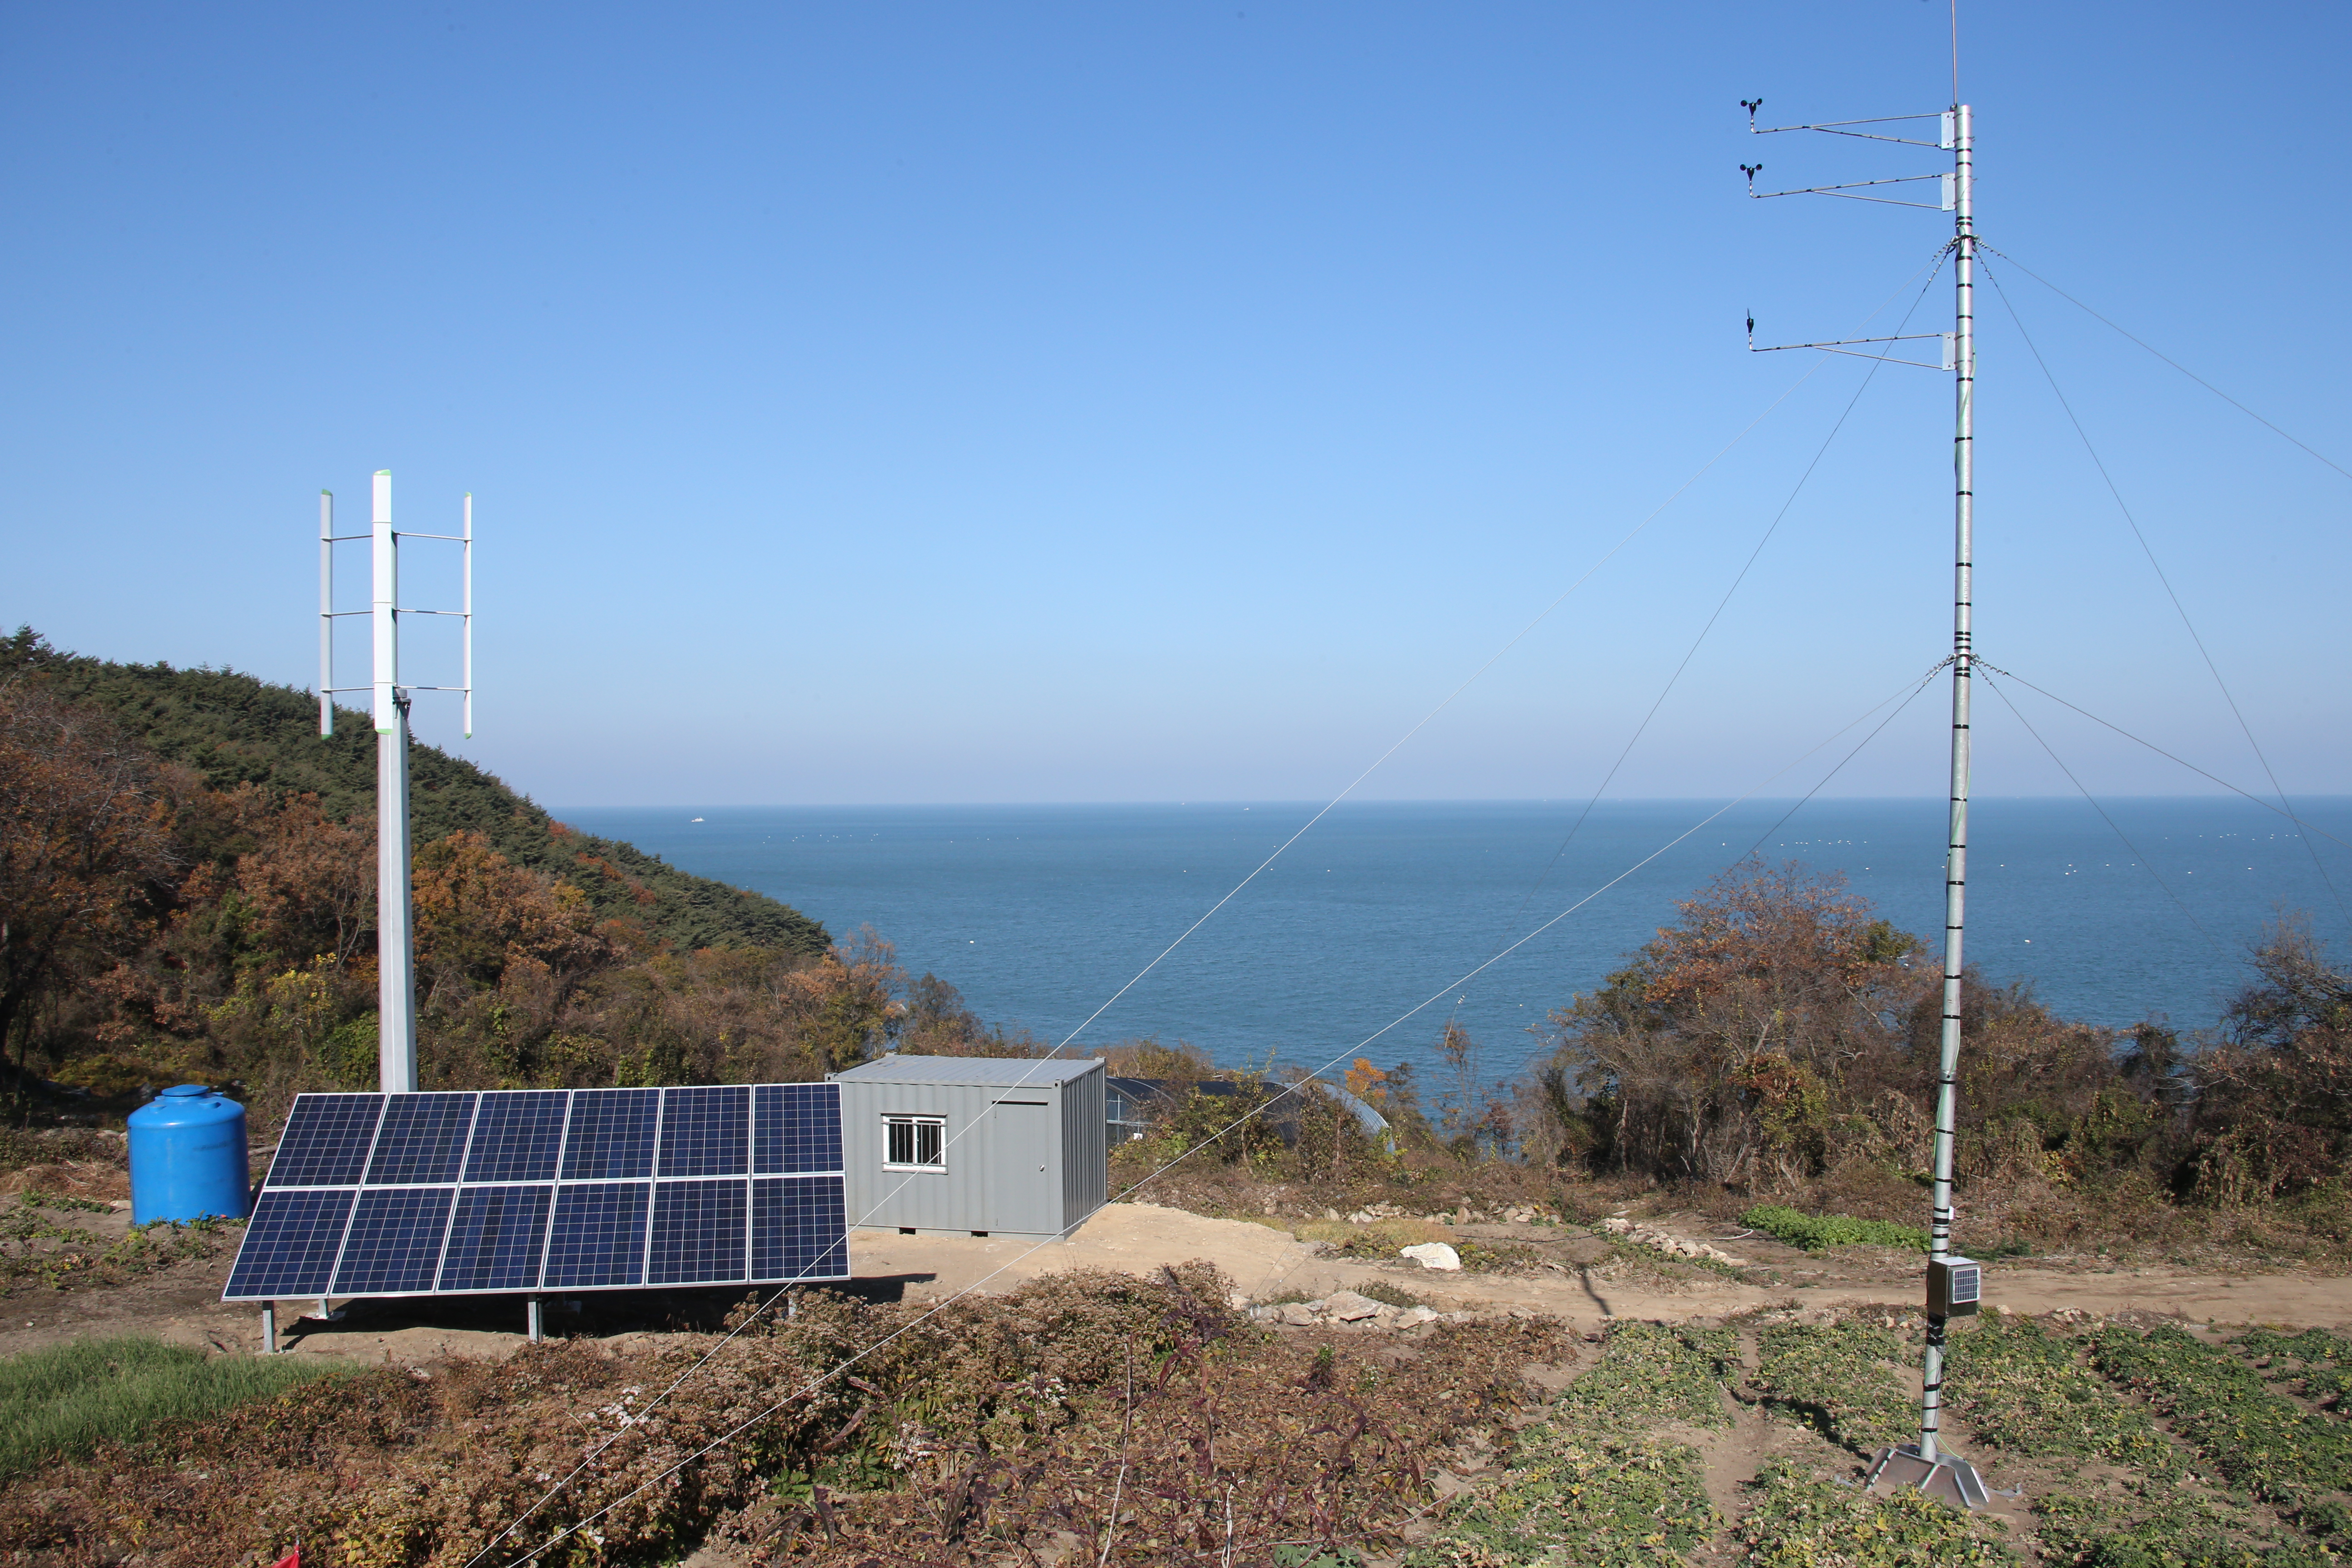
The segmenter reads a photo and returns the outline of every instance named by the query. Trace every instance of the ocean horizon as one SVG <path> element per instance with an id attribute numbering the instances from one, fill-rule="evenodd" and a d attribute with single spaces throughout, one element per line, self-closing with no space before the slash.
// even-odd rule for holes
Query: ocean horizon
<path id="1" fill-rule="evenodd" d="M 1449 1016 L 1471 1029 L 1488 1085 L 1508 1081 L 1541 1054 L 1548 1014 L 1597 986 L 1695 891 L 1750 852 L 1844 876 L 1851 889 L 1937 952 L 1942 925 L 1943 799 L 1886 796 L 1741 802 L 1669 798 L 1598 802 L 1571 837 L 1584 801 L 1363 801 L 1338 805 L 1236 893 L 1232 890 L 1322 807 L 1296 801 L 559 808 L 572 826 L 633 843 L 686 870 L 772 895 L 824 921 L 837 941 L 870 925 L 910 972 L 949 980 L 983 1019 L 1080 1049 L 1145 1037 L 1197 1044 L 1224 1066 L 1410 1061 L 1426 1087 L 1437 1085 L 1435 1041 Z M 2105 815 L 2079 798 L 1985 796 L 1971 802 L 1968 958 L 1996 984 L 2025 983 L 2060 1016 L 2119 1028 L 2153 1017 L 2185 1032 L 2210 1026 L 2247 977 L 2246 951 L 2269 921 L 2301 911 L 2339 952 L 2348 931 L 2338 889 L 2352 889 L 2352 795 L 2294 801 L 2311 836 L 2274 811 L 2230 796 L 2131 796 L 2102 800 Z"/>

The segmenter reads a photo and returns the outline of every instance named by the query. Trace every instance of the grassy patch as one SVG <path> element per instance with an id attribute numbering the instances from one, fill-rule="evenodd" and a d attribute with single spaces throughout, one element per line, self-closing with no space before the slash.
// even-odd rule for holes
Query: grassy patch
<path id="1" fill-rule="evenodd" d="M 2154 1476 L 2175 1476 L 2181 1468 L 2179 1453 L 2141 1407 L 2126 1401 L 2078 1363 L 2076 1341 L 2051 1335 L 2031 1319 L 1994 1315 L 1952 1335 L 1947 1399 L 1979 1436 L 2007 1451 L 2023 1456 L 2101 1456 Z"/>
<path id="2" fill-rule="evenodd" d="M 2036 1500 L 2033 1510 L 2040 1521 L 2039 1542 L 2044 1562 L 2070 1568 L 2326 1568 L 2335 1560 L 2314 1543 L 2257 1528 L 2243 1512 L 2192 1490 L 2169 1487 L 2144 1489 L 2124 1499 L 2096 1500 L 2061 1493 Z"/>
<path id="3" fill-rule="evenodd" d="M 1916 1436 L 1919 1412 L 1902 1373 L 1903 1347 L 1889 1330 L 1859 1324 L 1843 1323 L 1821 1326 L 1784 1324 L 1766 1328 L 1759 1336 L 1760 1367 L 1757 1382 L 1775 1406 L 1817 1426 L 1833 1441 L 1862 1454 Z"/>
<path id="4" fill-rule="evenodd" d="M 1725 1382 L 1738 1360 L 1736 1338 L 1729 1331 L 1673 1328 L 1621 1320 L 1612 1324 L 1601 1363 L 1570 1385 L 1555 1406 L 1560 1420 L 1612 1426 L 1672 1421 L 1720 1429 L 1731 1426 L 1722 1397 Z"/>
<path id="5" fill-rule="evenodd" d="M 2351 1414 L 2346 1396 L 2352 1392 L 2352 1339 L 2315 1327 L 2290 1336 L 2269 1330 L 2255 1330 L 2234 1342 L 2232 1349 L 2252 1362 L 2267 1381 L 2284 1384 L 2340 1414 Z"/>
<path id="6" fill-rule="evenodd" d="M 2231 1483 L 2267 1500 L 2294 1507 L 2352 1483 L 2352 1442 L 2338 1422 L 2306 1411 L 2264 1388 L 2260 1378 L 2238 1358 L 2206 1345 L 2180 1329 L 2164 1324 L 2143 1334 L 2121 1328 L 2105 1330 L 2093 1340 L 2095 1363 L 2103 1373 L 2147 1394 L 2183 1438 L 2202 1452 Z"/>
<path id="7" fill-rule="evenodd" d="M 1818 1479 L 1782 1458 L 1768 1462 L 1753 1484 L 1755 1500 L 1739 1525 L 1738 1536 L 1754 1568 L 1951 1568 L 1955 1565 L 2010 1564 L 2018 1561 L 2007 1548 L 1979 1532 L 1968 1517 L 1915 1490 L 1878 1494 Z"/>
<path id="8" fill-rule="evenodd" d="M 1810 1215 L 1784 1205 L 1764 1205 L 1749 1209 L 1740 1216 L 1740 1223 L 1811 1253 L 1836 1246 L 1869 1244 L 1927 1251 L 1929 1238 L 1927 1231 L 1890 1222 L 1865 1220 L 1844 1215 Z"/>
<path id="9" fill-rule="evenodd" d="M 1504 1565 L 1575 1563 L 1601 1568 L 1649 1568 L 1675 1563 L 1711 1536 L 1720 1521 L 1705 1493 L 1697 1452 L 1687 1446 L 1633 1434 L 1577 1432 L 1549 1423 L 1523 1433 L 1508 1474 L 1449 1514 L 1436 1539 L 1404 1560 L 1414 1568 L 1500 1568 Z"/>
<path id="10" fill-rule="evenodd" d="M 1720 1521 L 1706 1495 L 1697 1450 L 1646 1430 L 1664 1422 L 1718 1428 L 1729 1426 L 1720 1393 L 1737 1346 L 1727 1331 L 1677 1330 L 1622 1320 L 1612 1324 L 1601 1363 L 1571 1385 L 1554 1405 L 1551 1420 L 1521 1433 L 1508 1472 L 1454 1502 L 1432 1542 L 1405 1560 L 1416 1568 L 1507 1568 L 1521 1564 L 1597 1564 L 1606 1568 L 1657 1568 L 1676 1563 L 1712 1535 Z"/>
<path id="11" fill-rule="evenodd" d="M 209 1417 L 246 1401 L 275 1394 L 296 1384 L 344 1370 L 337 1363 L 307 1357 L 215 1357 L 199 1351 L 135 1336 L 79 1342 L 0 1359 L 0 1474 L 15 1474 L 49 1458 L 83 1457 L 103 1443 L 132 1443 L 160 1423 Z"/>

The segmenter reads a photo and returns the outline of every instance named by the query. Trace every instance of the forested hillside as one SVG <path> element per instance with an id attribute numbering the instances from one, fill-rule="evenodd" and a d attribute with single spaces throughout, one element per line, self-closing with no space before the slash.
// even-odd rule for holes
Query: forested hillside
<path id="1" fill-rule="evenodd" d="M 356 713 L 331 741 L 317 736 L 315 699 L 232 672 L 125 666 L 58 653 L 26 629 L 0 643 L 0 1047 L 15 1120 L 134 1103 L 142 1088 L 187 1079 L 241 1083 L 265 1120 L 302 1089 L 371 1087 L 376 1081 L 376 878 L 373 733 Z M 820 925 L 776 900 L 683 873 L 628 846 L 573 833 L 492 776 L 430 747 L 415 748 L 413 877 L 421 1082 L 427 1088 L 808 1079 L 856 1059 L 928 1016 L 898 998 L 908 983 L 876 938 L 835 948 Z"/>
<path id="2" fill-rule="evenodd" d="M 340 707 L 333 737 L 319 736 L 315 696 L 234 671 L 121 664 L 57 652 L 27 628 L 0 642 L 0 682 L 35 671 L 54 694 L 103 711 L 163 763 L 192 768 L 208 789 L 226 793 L 247 783 L 280 795 L 313 795 L 330 822 L 373 817 L 377 743 L 366 714 Z M 774 899 L 682 872 L 630 845 L 575 833 L 494 776 L 431 745 L 415 743 L 411 753 L 413 837 L 421 846 L 462 831 L 478 834 L 509 863 L 547 873 L 579 889 L 598 915 L 625 918 L 675 947 L 772 946 L 814 957 L 829 945 L 824 926 Z"/>

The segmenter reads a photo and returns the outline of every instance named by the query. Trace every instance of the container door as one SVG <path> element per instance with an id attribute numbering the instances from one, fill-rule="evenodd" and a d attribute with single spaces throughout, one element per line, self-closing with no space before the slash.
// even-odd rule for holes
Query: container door
<path id="1" fill-rule="evenodd" d="M 1053 1234 L 1061 1228 L 1062 1204 L 1059 1179 L 1054 1166 L 1060 1142 L 1055 1106 L 1044 1100 L 1004 1099 L 992 1106 L 991 1231 Z"/>

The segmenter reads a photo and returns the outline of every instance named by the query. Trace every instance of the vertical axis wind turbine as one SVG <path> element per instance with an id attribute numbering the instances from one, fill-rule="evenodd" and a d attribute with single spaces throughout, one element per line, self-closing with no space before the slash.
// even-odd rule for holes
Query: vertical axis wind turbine
<path id="1" fill-rule="evenodd" d="M 333 695 L 349 691 L 370 691 L 377 747 L 380 1087 L 387 1094 L 416 1091 L 415 996 L 410 873 L 409 715 L 412 695 L 419 691 L 462 692 L 464 734 L 473 734 L 472 496 L 463 498 L 463 531 L 457 535 L 411 533 L 404 537 L 457 542 L 462 552 L 463 609 L 454 611 L 401 607 L 398 602 L 398 554 L 403 534 L 392 525 L 390 470 L 380 470 L 373 477 L 371 529 L 367 534 L 338 535 L 333 531 L 333 495 L 322 489 L 320 506 L 320 734 L 333 735 Z M 399 623 L 402 616 L 446 616 L 461 619 L 463 683 L 457 687 L 404 685 L 399 677 Z M 372 681 L 368 686 L 335 687 L 333 623 L 340 616 L 370 616 L 372 633 Z M 370 609 L 338 612 L 333 605 L 333 546 L 364 540 L 372 543 Z"/>
<path id="2" fill-rule="evenodd" d="M 1933 1184 L 1920 1435 L 1916 1444 L 1879 1450 L 1869 1474 L 1873 1488 L 1911 1485 L 1962 1508 L 1986 1507 L 1990 1498 L 1973 1466 L 1937 1447 L 1948 1320 L 1976 1313 L 1981 1291 L 1980 1266 L 1951 1252 L 1958 1061 L 1960 1046 L 1972 669 L 1973 401 L 1976 366 L 1973 336 L 1973 266 L 1978 244 L 1973 217 L 1973 138 L 1971 108 L 1958 101 L 1939 113 L 1762 128 L 1755 122 L 1762 100 L 1744 100 L 1753 134 L 1812 132 L 1950 152 L 1953 171 L 1763 193 L 1754 188 L 1761 164 L 1741 164 L 1752 199 L 1818 195 L 1954 213 L 1955 235 L 1944 248 L 1954 263 L 1954 330 L 1948 332 L 1758 347 L 1752 316 L 1748 322 L 1749 350 L 1758 353 L 1808 349 L 1941 370 L 1955 377 L 1954 497 L 1955 555 L 1949 795 L 1941 1026 L 1933 1152 Z M 1895 344 L 1931 337 L 1942 340 L 1941 363 L 1889 358 L 1890 349 L 1864 353 L 1864 344 Z M 1879 188 L 1928 181 L 1939 182 L 1942 200 L 1933 205 L 1877 193 Z M 1881 128 L 1929 119 L 1941 121 L 1937 142 L 1892 134 Z"/>

